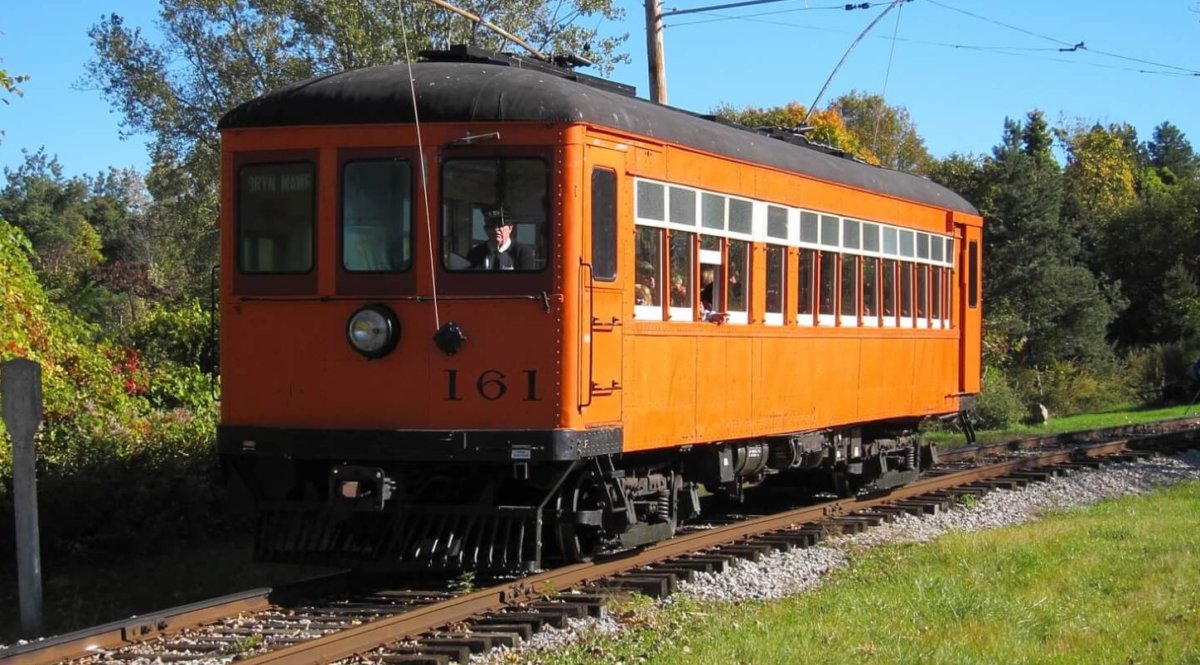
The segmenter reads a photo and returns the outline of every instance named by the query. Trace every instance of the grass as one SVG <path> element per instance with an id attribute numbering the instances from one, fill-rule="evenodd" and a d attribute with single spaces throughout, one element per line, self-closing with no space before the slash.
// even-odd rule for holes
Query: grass
<path id="1" fill-rule="evenodd" d="M 1180 418 L 1187 416 L 1200 416 L 1200 405 L 1177 405 L 1172 407 L 1152 408 L 1131 407 L 1090 414 L 1083 414 L 1052 418 L 1048 422 L 1038 425 L 1025 425 L 1003 430 L 986 430 L 978 432 L 978 442 L 989 443 L 1021 438 L 1100 428 L 1114 427 Z M 945 431 L 933 431 L 926 434 L 928 439 L 942 446 L 964 445 L 962 433 L 954 430 Z"/>
<path id="2" fill-rule="evenodd" d="M 784 601 L 730 604 L 678 601 L 664 607 L 650 605 L 634 617 L 623 617 L 633 625 L 620 639 L 594 637 L 560 652 L 537 656 L 546 665 L 590 665 L 604 663 L 660 663 L 666 665 L 700 663 L 1115 663 L 1200 663 L 1200 482 L 1167 488 L 1148 496 L 1123 498 L 1028 524 L 975 534 L 952 534 L 927 544 L 883 547 L 864 554 L 819 589 Z"/>

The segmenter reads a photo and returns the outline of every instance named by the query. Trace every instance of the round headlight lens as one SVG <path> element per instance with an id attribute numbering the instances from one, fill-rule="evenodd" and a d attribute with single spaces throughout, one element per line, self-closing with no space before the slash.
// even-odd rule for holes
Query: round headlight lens
<path id="1" fill-rule="evenodd" d="M 355 312 L 348 321 L 347 336 L 350 345 L 358 352 L 369 358 L 382 357 L 394 349 L 399 337 L 399 326 L 396 318 L 389 308 L 379 305 L 369 305 Z"/>

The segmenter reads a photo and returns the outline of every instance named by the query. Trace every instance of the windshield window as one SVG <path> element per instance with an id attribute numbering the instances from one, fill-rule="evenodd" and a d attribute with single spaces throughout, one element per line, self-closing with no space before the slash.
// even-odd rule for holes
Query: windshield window
<path id="1" fill-rule="evenodd" d="M 314 166 L 309 163 L 250 164 L 241 168 L 238 175 L 238 266 L 243 273 L 271 274 L 308 272 L 313 266 L 314 206 Z"/>
<path id="2" fill-rule="evenodd" d="M 407 270 L 411 264 L 411 180 L 409 164 L 404 161 L 388 159 L 350 162 L 343 167 L 342 235 L 342 259 L 345 269 L 352 272 L 398 272 Z"/>
<path id="3" fill-rule="evenodd" d="M 536 158 L 461 158 L 447 161 L 442 172 L 442 250 L 444 267 L 450 271 L 506 270 L 533 272 L 542 270 L 546 264 L 546 231 L 548 216 L 548 170 L 544 161 Z"/>

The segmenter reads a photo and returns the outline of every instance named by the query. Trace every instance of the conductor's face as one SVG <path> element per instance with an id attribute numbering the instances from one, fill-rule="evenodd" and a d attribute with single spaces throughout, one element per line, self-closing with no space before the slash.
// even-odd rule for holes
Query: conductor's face
<path id="1" fill-rule="evenodd" d="M 486 225 L 486 231 L 490 241 L 494 246 L 499 247 L 508 242 L 512 232 L 512 225 L 507 223 L 492 224 L 490 223 Z"/>

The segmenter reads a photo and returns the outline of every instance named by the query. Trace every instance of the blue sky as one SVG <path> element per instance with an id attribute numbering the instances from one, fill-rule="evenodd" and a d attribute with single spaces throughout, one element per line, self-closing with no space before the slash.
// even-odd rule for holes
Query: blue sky
<path id="1" fill-rule="evenodd" d="M 932 154 L 987 153 L 999 141 L 1005 117 L 1023 118 L 1030 109 L 1042 109 L 1053 124 L 1058 119 L 1130 123 L 1146 141 L 1158 123 L 1172 121 L 1200 150 L 1200 53 L 1193 46 L 1200 38 L 1200 0 L 1008 0 L 913 0 L 890 12 L 852 52 L 820 103 L 853 89 L 885 95 L 889 103 L 906 107 Z M 47 0 L 43 3 L 8 1 L 0 18 L 0 58 L 10 73 L 32 76 L 22 87 L 26 95 L 0 105 L 0 167 L 15 167 L 23 161 L 21 150 L 45 149 L 58 157 L 68 175 L 98 173 L 110 166 L 146 169 L 148 160 L 143 137 L 120 139 L 120 118 L 96 90 L 78 89 L 92 49 L 86 31 L 107 12 L 120 13 L 128 24 L 153 30 L 158 8 L 157 0 Z M 705 113 L 719 104 L 770 106 L 796 101 L 809 105 L 852 41 L 887 3 L 876 1 L 870 9 L 846 11 L 834 0 L 790 0 L 782 2 L 669 17 L 664 37 L 669 104 Z M 610 30 L 629 33 L 630 64 L 620 66 L 611 78 L 635 85 L 643 97 L 648 93 L 642 3 L 632 0 L 616 0 L 627 12 L 625 23 Z M 664 9 L 687 9 L 722 3 L 690 0 L 664 0 Z M 1084 49 L 1059 51 L 1082 42 Z"/>

